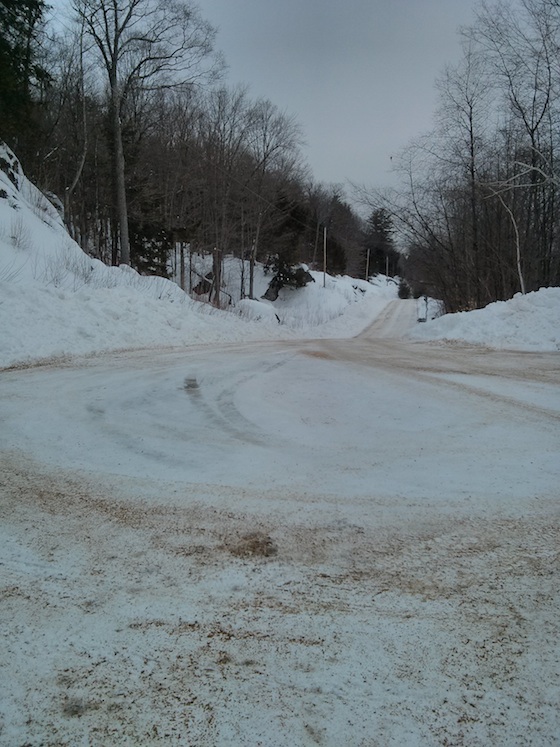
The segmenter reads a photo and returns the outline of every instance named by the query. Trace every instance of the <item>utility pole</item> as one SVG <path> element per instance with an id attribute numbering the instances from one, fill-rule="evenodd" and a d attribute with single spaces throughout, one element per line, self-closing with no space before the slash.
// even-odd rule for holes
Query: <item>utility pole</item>
<path id="1" fill-rule="evenodd" d="M 316 269 L 316 266 L 318 247 L 320 228 L 320 223 L 318 219 L 317 221 L 316 234 L 314 248 L 312 263 L 312 269 Z"/>
<path id="2" fill-rule="evenodd" d="M 327 229 L 324 225 L 323 240 L 323 287 L 326 288 L 326 277 L 327 255 Z"/>
<path id="3" fill-rule="evenodd" d="M 368 282 L 369 274 L 370 252 L 370 249 L 368 246 L 367 251 L 366 266 L 365 279 Z"/>

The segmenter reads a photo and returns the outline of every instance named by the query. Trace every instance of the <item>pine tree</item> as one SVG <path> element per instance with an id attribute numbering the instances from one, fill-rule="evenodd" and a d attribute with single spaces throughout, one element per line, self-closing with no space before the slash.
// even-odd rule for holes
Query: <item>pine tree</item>
<path id="1" fill-rule="evenodd" d="M 21 159 L 37 127 L 34 106 L 34 93 L 49 83 L 50 78 L 48 73 L 38 61 L 41 27 L 46 6 L 43 0 L 0 0 L 0 138 L 16 149 Z"/>
<path id="2" fill-rule="evenodd" d="M 395 248 L 393 237 L 393 228 L 391 216 L 386 209 L 381 208 L 373 211 L 367 222 L 364 245 L 364 259 L 368 276 L 381 273 L 391 276 L 396 274 L 399 255 Z"/>

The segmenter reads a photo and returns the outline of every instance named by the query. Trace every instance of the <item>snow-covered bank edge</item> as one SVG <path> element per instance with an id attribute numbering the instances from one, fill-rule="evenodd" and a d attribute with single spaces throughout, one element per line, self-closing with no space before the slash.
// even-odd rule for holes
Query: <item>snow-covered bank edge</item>
<path id="1" fill-rule="evenodd" d="M 254 301 L 252 306 L 259 305 L 267 314 L 257 321 L 244 318 L 236 310 L 220 311 L 207 304 L 193 301 L 186 296 L 184 301 L 157 300 L 128 287 L 85 289 L 76 291 L 9 283 L 0 284 L 0 326 L 2 333 L 0 344 L 0 368 L 12 367 L 107 352 L 150 348 L 188 347 L 201 344 L 321 337 L 351 337 L 359 333 L 391 301 L 392 291 L 378 295 L 373 288 L 361 298 L 353 300 L 339 290 L 351 288 L 351 279 L 334 278 L 330 281 L 339 289 L 307 288 L 285 292 L 284 304 L 277 309 L 287 320 L 278 320 L 270 304 Z"/>
<path id="2" fill-rule="evenodd" d="M 552 287 L 525 294 L 518 293 L 514 298 L 507 301 L 493 303 L 482 309 L 445 315 L 417 326 L 409 335 L 411 339 L 429 341 L 454 341 L 507 350 L 554 352 L 560 351 L 560 288 Z"/>

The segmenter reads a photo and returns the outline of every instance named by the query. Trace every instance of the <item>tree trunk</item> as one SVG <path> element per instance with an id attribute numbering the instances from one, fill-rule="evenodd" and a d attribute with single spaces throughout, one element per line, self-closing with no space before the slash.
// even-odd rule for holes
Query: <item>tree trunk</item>
<path id="1" fill-rule="evenodd" d="M 474 280 L 475 296 L 474 300 L 476 308 L 480 308 L 481 304 L 481 294 L 480 289 L 482 280 L 481 275 L 479 248 L 478 214 L 477 205 L 476 158 L 476 146 L 474 128 L 474 118 L 471 106 L 469 113 L 469 135 L 470 139 L 469 150 L 470 205 L 471 217 L 471 248 L 473 257 L 474 271 Z"/>
<path id="2" fill-rule="evenodd" d="M 213 254 L 213 285 L 214 283 L 213 303 L 217 308 L 221 308 L 221 302 L 222 258 L 222 252 L 215 247 Z"/>
<path id="3" fill-rule="evenodd" d="M 516 265 L 521 294 L 526 294 L 526 289 L 522 266 L 520 240 L 519 232 L 517 222 L 513 213 L 500 194 L 496 195 L 507 212 L 512 222 L 515 234 L 516 248 Z"/>
<path id="4" fill-rule="evenodd" d="M 189 245 L 189 294 L 191 294 L 193 289 L 193 261 L 192 250 L 193 252 L 192 241 Z"/>
<path id="5" fill-rule="evenodd" d="M 115 82 L 114 86 L 112 99 L 112 120 L 114 155 L 115 183 L 117 206 L 117 216 L 119 228 L 120 246 L 120 263 L 130 265 L 130 252 L 128 222 L 127 202 L 125 184 L 125 163 L 122 136 L 122 127 L 120 117 L 118 96 Z"/>
<path id="6" fill-rule="evenodd" d="M 257 224 L 255 239 L 252 246 L 250 254 L 249 281 L 249 297 L 252 301 L 254 298 L 254 271 L 258 247 L 259 238 L 261 225 L 262 213 L 259 213 Z"/>
<path id="7" fill-rule="evenodd" d="M 185 262 L 184 247 L 184 243 L 182 240 L 180 243 L 180 286 L 183 291 L 185 290 Z"/>
<path id="8" fill-rule="evenodd" d="M 70 185 L 66 187 L 64 199 L 64 223 L 71 234 L 76 240 L 75 231 L 75 227 L 73 226 L 70 211 L 72 195 L 82 175 L 87 155 L 88 147 L 87 113 L 86 108 L 86 100 L 84 88 L 83 47 L 84 34 L 82 21 L 82 28 L 80 34 L 80 87 L 82 128 L 83 130 L 83 147 L 79 162 L 73 179 Z M 85 234 L 82 230 L 80 238 L 80 246 L 85 247 Z"/>
<path id="9" fill-rule="evenodd" d="M 254 272 L 255 264 L 256 246 L 254 242 L 250 250 L 249 271 L 249 298 L 253 300 L 254 298 Z"/>

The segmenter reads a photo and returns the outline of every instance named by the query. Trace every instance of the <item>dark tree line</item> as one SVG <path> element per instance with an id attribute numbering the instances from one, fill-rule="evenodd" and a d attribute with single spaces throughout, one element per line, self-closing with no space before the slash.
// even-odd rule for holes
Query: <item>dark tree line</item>
<path id="1" fill-rule="evenodd" d="M 28 150 L 35 135 L 41 133 L 41 108 L 43 104 L 46 90 L 51 82 L 51 78 L 42 58 L 44 53 L 42 43 L 42 21 L 46 7 L 43 0 L 3 0 L 0 4 L 0 121 L 3 138 L 15 144 L 23 158 L 30 156 Z"/>
<path id="2" fill-rule="evenodd" d="M 167 275 L 177 247 L 214 255 L 214 302 L 220 304 L 221 258 L 231 253 L 249 262 L 249 295 L 253 295 L 252 274 L 257 259 L 281 270 L 302 262 L 323 269 L 323 231 L 327 230 L 327 271 L 334 273 L 350 272 L 361 276 L 367 271 L 365 241 L 373 242 L 371 231 L 346 201 L 341 189 L 314 184 L 302 157 L 302 132 L 297 122 L 266 98 L 251 99 L 246 89 L 221 84 L 223 64 L 215 49 L 215 32 L 188 0 L 69 0 L 68 9 L 72 20 L 61 37 L 48 19 L 48 5 L 41 0 L 0 0 L 0 137 L 14 149 L 29 176 L 63 205 L 67 228 L 85 251 L 105 262 L 130 264 L 141 272 Z M 386 271 L 380 243 L 371 247 L 369 272 Z M 184 261 L 179 282 L 185 284 Z M 392 253 L 391 270 L 396 271 Z"/>
<path id="3" fill-rule="evenodd" d="M 443 300 L 448 311 L 479 308 L 493 301 L 507 299 L 518 293 L 560 283 L 560 217 L 558 160 L 560 155 L 560 4 L 555 0 L 519 0 L 515 3 L 505 2 L 481 4 L 472 27 L 462 30 L 463 56 L 458 65 L 446 69 L 438 82 L 440 101 L 434 130 L 410 145 L 399 158 L 402 186 L 388 194 L 366 195 L 370 205 L 384 208 L 393 218 L 401 244 L 406 248 L 402 270 L 417 294 L 427 292 Z"/>
<path id="4" fill-rule="evenodd" d="M 435 129 L 409 146 L 399 160 L 403 186 L 386 195 L 369 195 L 370 215 L 364 222 L 348 204 L 341 189 L 314 183 L 302 157 L 302 133 L 297 122 L 267 99 L 252 99 L 245 89 L 221 84 L 223 65 L 215 49 L 215 33 L 188 0 L 68 0 L 73 21 L 61 37 L 48 19 L 48 5 L 42 0 L 0 0 L 0 137 L 14 149 L 29 176 L 63 205 L 67 229 L 86 251 L 108 263 L 129 263 L 143 273 L 167 274 L 178 246 L 214 256 L 214 302 L 220 304 L 221 258 L 230 253 L 248 261 L 248 295 L 253 296 L 253 264 L 259 259 L 281 272 L 301 261 L 321 270 L 326 229 L 328 271 L 363 276 L 379 272 L 404 273 L 414 291 L 442 298 L 448 311 L 474 308 L 560 281 L 558 160 L 560 144 L 560 4 L 554 0 L 529 0 L 481 5 L 472 27 L 463 30 L 464 54 L 460 63 L 445 70 L 438 82 L 440 100 Z M 185 285 L 183 260 L 180 282 Z"/>

